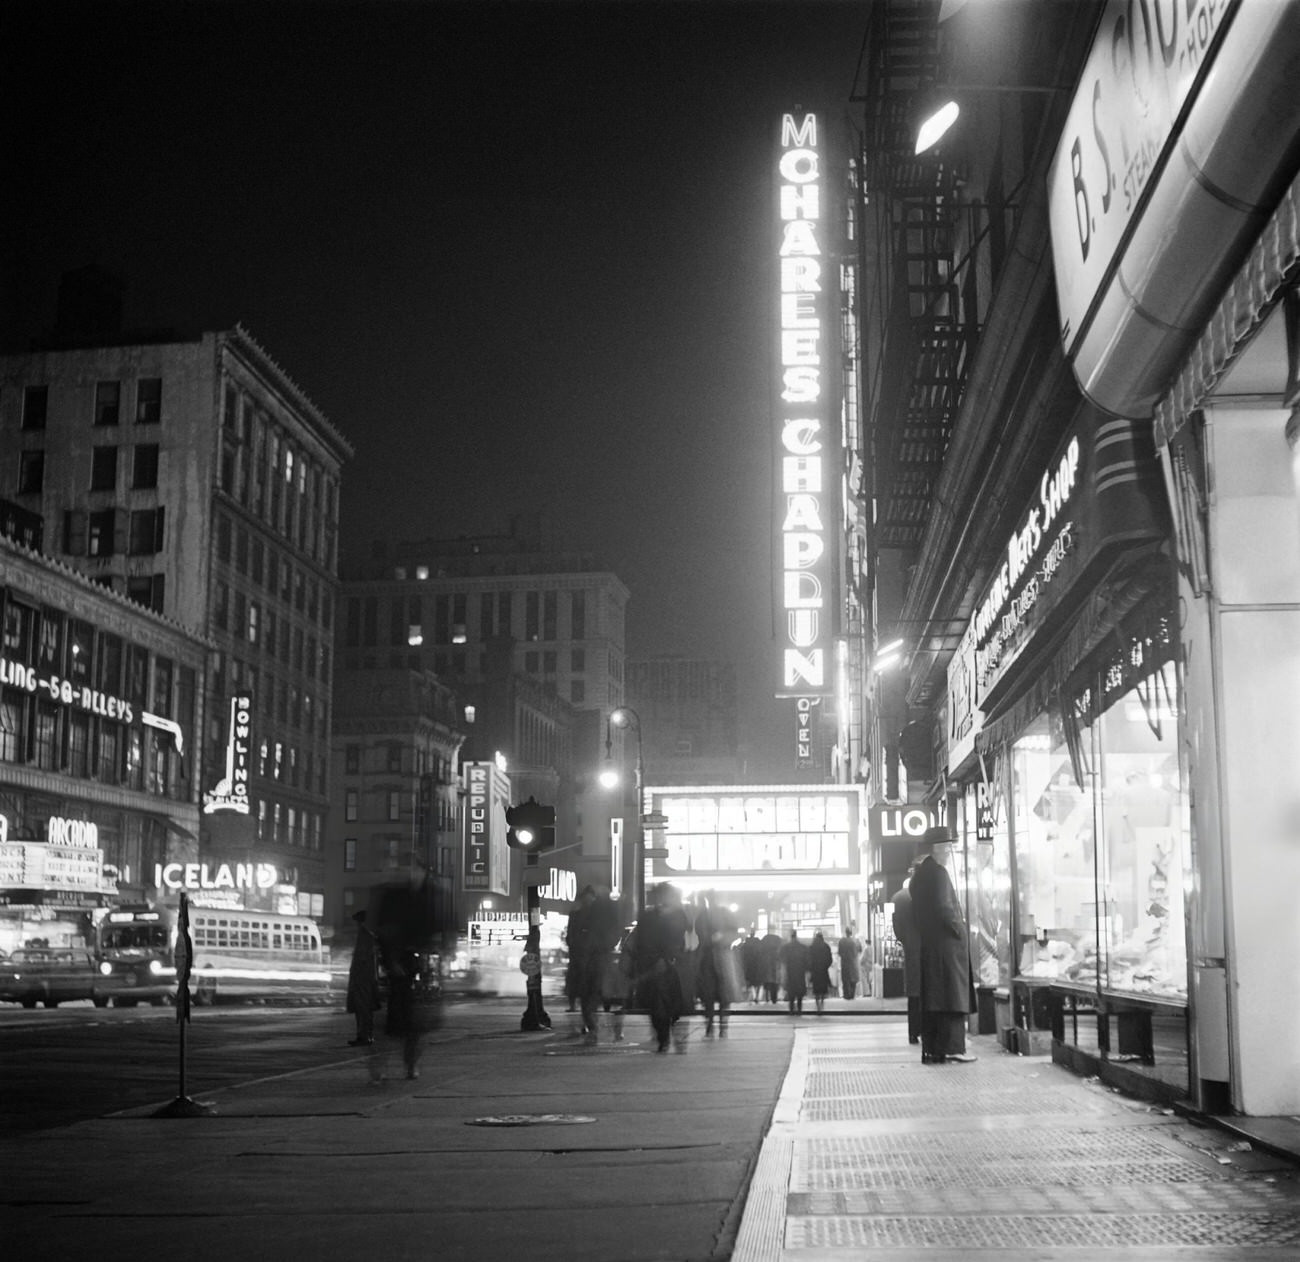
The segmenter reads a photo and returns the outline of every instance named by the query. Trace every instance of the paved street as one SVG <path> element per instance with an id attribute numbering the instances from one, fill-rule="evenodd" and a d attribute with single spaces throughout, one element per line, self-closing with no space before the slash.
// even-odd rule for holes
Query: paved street
<path id="1" fill-rule="evenodd" d="M 116 1114 L 4 1138 L 6 1246 L 55 1258 L 90 1249 L 108 1261 L 161 1251 L 193 1259 L 290 1258 L 491 1259 L 511 1257 L 626 1262 L 654 1259 L 824 1262 L 828 1259 L 1254 1259 L 1264 1262 L 1300 1257 L 1300 1203 L 1295 1166 L 1235 1145 L 1231 1136 L 1074 1077 L 1042 1058 L 1008 1057 L 989 1039 L 972 1040 L 981 1057 L 975 1064 L 923 1067 L 896 1017 L 736 1017 L 726 1039 L 704 1040 L 700 1019 L 690 1020 L 684 1053 L 655 1054 L 643 1019 L 629 1020 L 627 1042 L 584 1047 L 562 1011 L 552 1032 L 519 1034 L 516 1013 L 502 1009 L 448 1022 L 430 1044 L 419 1081 L 404 1078 L 394 1049 L 383 1049 L 390 1077 L 370 1086 L 367 1055 L 345 1047 L 349 1020 L 339 1013 L 304 1013 L 320 1026 L 314 1065 L 193 1094 L 216 1107 L 213 1117 L 169 1121 L 151 1116 L 167 1097 Z"/>

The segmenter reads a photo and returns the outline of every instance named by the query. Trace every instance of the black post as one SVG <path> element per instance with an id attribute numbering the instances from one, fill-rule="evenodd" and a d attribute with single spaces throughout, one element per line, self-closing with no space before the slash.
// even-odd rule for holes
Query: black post
<path id="1" fill-rule="evenodd" d="M 540 894 L 535 879 L 538 866 L 538 855 L 530 851 L 525 858 L 526 903 L 529 927 L 522 964 L 526 977 L 527 1007 L 521 1019 L 521 1030 L 528 1031 L 551 1027 L 551 1019 L 544 1009 L 542 991 L 542 970 L 540 950 Z"/>
<path id="2" fill-rule="evenodd" d="M 193 945 L 189 930 L 188 895 L 182 891 L 180 898 L 180 913 L 174 954 L 177 976 L 177 992 L 175 1000 L 179 1027 L 179 1088 L 177 1098 L 154 1112 L 153 1117 L 196 1117 L 212 1115 L 215 1111 L 213 1106 L 195 1101 L 186 1095 L 186 1062 L 187 1032 L 191 1008 L 189 983 L 193 962 Z"/>

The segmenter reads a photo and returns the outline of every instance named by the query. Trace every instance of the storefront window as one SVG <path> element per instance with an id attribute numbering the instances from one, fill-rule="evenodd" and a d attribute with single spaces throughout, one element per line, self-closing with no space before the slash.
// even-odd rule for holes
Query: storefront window
<path id="1" fill-rule="evenodd" d="M 1018 974 L 1126 993 L 1185 999 L 1187 982 L 1180 819 L 1183 811 L 1177 747 L 1176 667 L 1157 636 L 1129 640 L 1128 647 L 1069 693 L 1065 712 L 1041 717 L 1012 747 L 1013 831 L 1017 861 Z"/>
<path id="2" fill-rule="evenodd" d="M 972 909 L 972 928 L 974 932 L 973 968 L 977 985 L 1005 989 L 1010 985 L 1012 970 L 1010 943 L 1010 847 L 1005 794 L 999 791 L 999 781 L 994 777 L 987 783 L 980 781 L 967 789 L 965 814 L 967 836 L 971 839 Z"/>
<path id="3" fill-rule="evenodd" d="M 1180 790 L 1173 662 L 1167 662 L 1113 703 L 1100 717 L 1101 787 L 1103 846 L 1102 877 L 1107 894 L 1103 924 L 1107 956 L 1106 985 L 1115 990 L 1176 996 L 1186 995 L 1186 953 L 1183 910 L 1182 861 L 1179 851 Z"/>
<path id="4" fill-rule="evenodd" d="M 1043 716 L 1016 742 L 1012 750 L 1013 816 L 1017 871 L 1018 971 L 1021 976 L 1059 980 L 1095 986 L 1097 979 L 1097 922 L 1094 819 L 1092 795 L 1079 788 L 1061 725 Z"/>

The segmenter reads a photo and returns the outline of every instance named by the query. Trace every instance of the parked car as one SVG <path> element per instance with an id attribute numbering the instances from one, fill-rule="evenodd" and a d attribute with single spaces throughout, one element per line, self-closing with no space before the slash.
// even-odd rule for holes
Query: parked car
<path id="1" fill-rule="evenodd" d="M 95 998 L 95 984 L 98 974 L 94 955 L 88 948 L 72 947 L 68 948 L 27 948 L 14 951 L 0 966 L 0 1000 L 20 1003 L 27 1008 L 34 1008 L 39 1001 L 50 1009 L 62 1002 Z"/>

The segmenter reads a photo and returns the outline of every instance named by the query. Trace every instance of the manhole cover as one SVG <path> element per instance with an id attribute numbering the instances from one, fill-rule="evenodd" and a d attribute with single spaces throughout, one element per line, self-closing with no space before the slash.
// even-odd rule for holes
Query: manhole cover
<path id="1" fill-rule="evenodd" d="M 565 1114 L 514 1114 L 481 1117 L 466 1121 L 467 1125 L 481 1126 L 514 1127 L 538 1125 L 567 1125 L 593 1123 L 597 1120 L 592 1116 Z"/>

